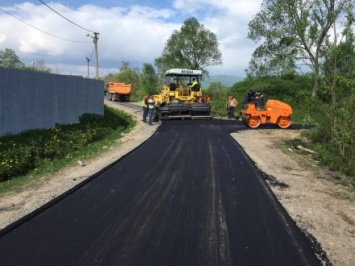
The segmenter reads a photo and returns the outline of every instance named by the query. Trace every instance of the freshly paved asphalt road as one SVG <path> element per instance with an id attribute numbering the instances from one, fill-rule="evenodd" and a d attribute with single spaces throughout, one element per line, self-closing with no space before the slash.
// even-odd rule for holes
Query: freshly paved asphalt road
<path id="1" fill-rule="evenodd" d="M 7 232 L 0 233 L 0 265 L 203 265 L 320 265 L 312 250 L 311 243 L 296 226 L 276 199 L 266 183 L 263 174 L 258 171 L 228 132 L 245 128 L 240 122 L 221 120 L 165 121 L 155 135 L 139 148 L 122 159 L 81 187 L 52 206 Z"/>

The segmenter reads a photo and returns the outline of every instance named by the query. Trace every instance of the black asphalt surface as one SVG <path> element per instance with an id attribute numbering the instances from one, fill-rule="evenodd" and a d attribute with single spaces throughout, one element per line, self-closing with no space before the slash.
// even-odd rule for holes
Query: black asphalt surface
<path id="1" fill-rule="evenodd" d="M 137 149 L 115 163 L 75 191 L 40 212 L 0 233 L 0 265 L 203 265 L 320 265 L 314 253 L 314 242 L 306 238 L 285 211 L 267 185 L 263 173 L 259 172 L 241 148 L 229 133 L 246 128 L 240 122 L 224 120 L 180 120 L 178 121 L 164 121 L 154 136 Z"/>

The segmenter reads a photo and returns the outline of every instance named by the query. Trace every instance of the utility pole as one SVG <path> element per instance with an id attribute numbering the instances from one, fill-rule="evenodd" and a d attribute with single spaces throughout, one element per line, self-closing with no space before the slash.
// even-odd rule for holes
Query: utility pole
<path id="1" fill-rule="evenodd" d="M 98 56 L 98 37 L 99 33 L 95 32 L 94 31 L 94 36 L 92 36 L 88 34 L 86 35 L 89 36 L 92 38 L 93 38 L 94 45 L 95 49 L 95 53 L 96 69 L 96 79 L 100 78 L 99 77 L 99 73 Z"/>
<path id="2" fill-rule="evenodd" d="M 87 77 L 90 78 L 89 68 L 89 64 L 90 60 L 87 56 L 86 58 L 87 62 Z"/>

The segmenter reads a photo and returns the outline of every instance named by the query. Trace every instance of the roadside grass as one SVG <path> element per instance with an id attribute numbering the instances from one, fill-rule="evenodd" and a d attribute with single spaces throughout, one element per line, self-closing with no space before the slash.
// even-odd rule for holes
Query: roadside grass
<path id="1" fill-rule="evenodd" d="M 328 165 L 322 163 L 322 158 L 320 155 L 316 145 L 307 137 L 307 133 L 302 132 L 299 138 L 289 139 L 284 140 L 282 144 L 284 152 L 285 152 L 293 156 L 300 163 L 309 170 L 313 172 L 317 178 L 321 178 L 331 182 L 338 186 L 339 196 L 346 199 L 350 200 L 351 202 L 355 202 L 355 178 L 347 175 L 341 172 L 334 169 L 330 169 Z M 300 149 L 296 147 L 300 145 L 305 148 L 315 152 L 314 154 Z M 288 150 L 291 148 L 292 152 Z"/>
<path id="2" fill-rule="evenodd" d="M 0 138 L 0 165 L 2 166 L 0 170 L 0 194 L 12 191 L 20 191 L 41 177 L 57 171 L 65 167 L 77 164 L 79 160 L 85 161 L 99 154 L 104 150 L 112 145 L 116 145 L 118 140 L 135 126 L 136 122 L 131 116 L 119 110 L 105 106 L 104 116 L 100 116 L 89 114 L 85 114 L 79 118 L 81 122 L 69 125 L 61 125 L 45 130 L 32 130 L 16 135 L 5 136 Z"/>

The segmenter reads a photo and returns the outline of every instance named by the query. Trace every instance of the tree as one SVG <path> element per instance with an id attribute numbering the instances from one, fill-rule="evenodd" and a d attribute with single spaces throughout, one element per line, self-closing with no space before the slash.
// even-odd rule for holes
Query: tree
<path id="1" fill-rule="evenodd" d="M 160 57 L 155 60 L 155 64 L 161 72 L 166 72 L 164 71 L 170 68 L 181 68 L 198 69 L 202 70 L 205 75 L 208 75 L 207 66 L 222 64 L 221 53 L 218 47 L 218 43 L 216 35 L 199 23 L 196 18 L 192 17 L 185 21 L 179 32 L 176 29 L 167 41 L 161 57 Z"/>
<path id="2" fill-rule="evenodd" d="M 133 69 L 129 67 L 129 63 L 124 61 L 123 61 L 121 66 L 120 71 L 116 76 L 115 74 L 115 81 L 120 82 L 122 82 L 128 84 L 132 84 L 132 87 L 137 88 L 141 87 L 141 83 L 138 69 Z"/>
<path id="3" fill-rule="evenodd" d="M 46 66 L 45 61 L 41 59 L 33 63 L 34 70 L 39 72 L 52 73 L 52 69 L 50 67 Z"/>
<path id="4" fill-rule="evenodd" d="M 24 66 L 24 65 L 14 51 L 6 47 L 4 51 L 0 50 L 0 66 L 7 68 L 18 68 Z"/>
<path id="5" fill-rule="evenodd" d="M 143 66 L 143 70 L 141 74 L 142 87 L 143 87 L 144 94 L 153 94 L 157 93 L 159 84 L 158 76 L 157 75 L 152 64 L 144 64 Z"/>
<path id="6" fill-rule="evenodd" d="M 325 59 L 322 65 L 322 72 L 326 80 L 329 81 L 329 76 L 332 77 L 336 75 L 338 76 L 340 75 L 347 78 L 353 79 L 355 76 L 355 34 L 352 25 L 355 20 L 355 15 L 349 12 L 347 16 L 347 21 L 344 28 L 339 41 L 339 43 L 336 31 L 334 34 L 335 37 L 333 43 L 326 44 L 330 48 L 327 53 L 324 57 Z M 334 32 L 336 29 L 334 27 Z"/>
<path id="7" fill-rule="evenodd" d="M 355 174 L 355 169 L 354 165 L 355 155 L 354 143 L 355 137 L 355 126 L 353 120 L 355 101 L 355 42 L 354 33 L 351 27 L 353 15 L 349 13 L 347 23 L 341 35 L 342 37 L 338 43 L 337 33 L 334 33 L 335 37 L 333 43 L 329 44 L 329 52 L 325 55 L 325 59 L 322 65 L 324 93 L 322 101 L 326 103 L 321 110 L 323 114 L 323 123 L 318 129 L 317 134 L 325 139 L 326 146 L 340 156 L 345 166 L 335 166 L 341 168 L 345 168 L 345 172 Z"/>
<path id="8" fill-rule="evenodd" d="M 315 98 L 318 87 L 321 72 L 321 63 L 327 53 L 328 49 L 326 45 L 329 38 L 331 27 L 338 25 L 343 16 L 347 11 L 352 9 L 352 0 L 264 0 L 261 11 L 256 16 L 249 24 L 249 29 L 248 38 L 258 42 L 263 38 L 263 43 L 255 50 L 248 70 L 249 74 L 259 75 L 268 74 L 277 74 L 281 72 L 295 71 L 296 66 L 296 62 L 301 61 L 310 67 L 314 74 L 314 83 L 312 94 Z"/>
<path id="9" fill-rule="evenodd" d="M 123 62 L 119 73 L 113 76 L 113 80 L 112 81 L 120 82 L 128 84 L 131 84 L 132 92 L 132 96 L 135 97 L 139 96 L 139 91 L 141 87 L 141 83 L 139 71 L 138 69 L 133 69 L 129 67 L 129 63 L 124 61 Z"/>

